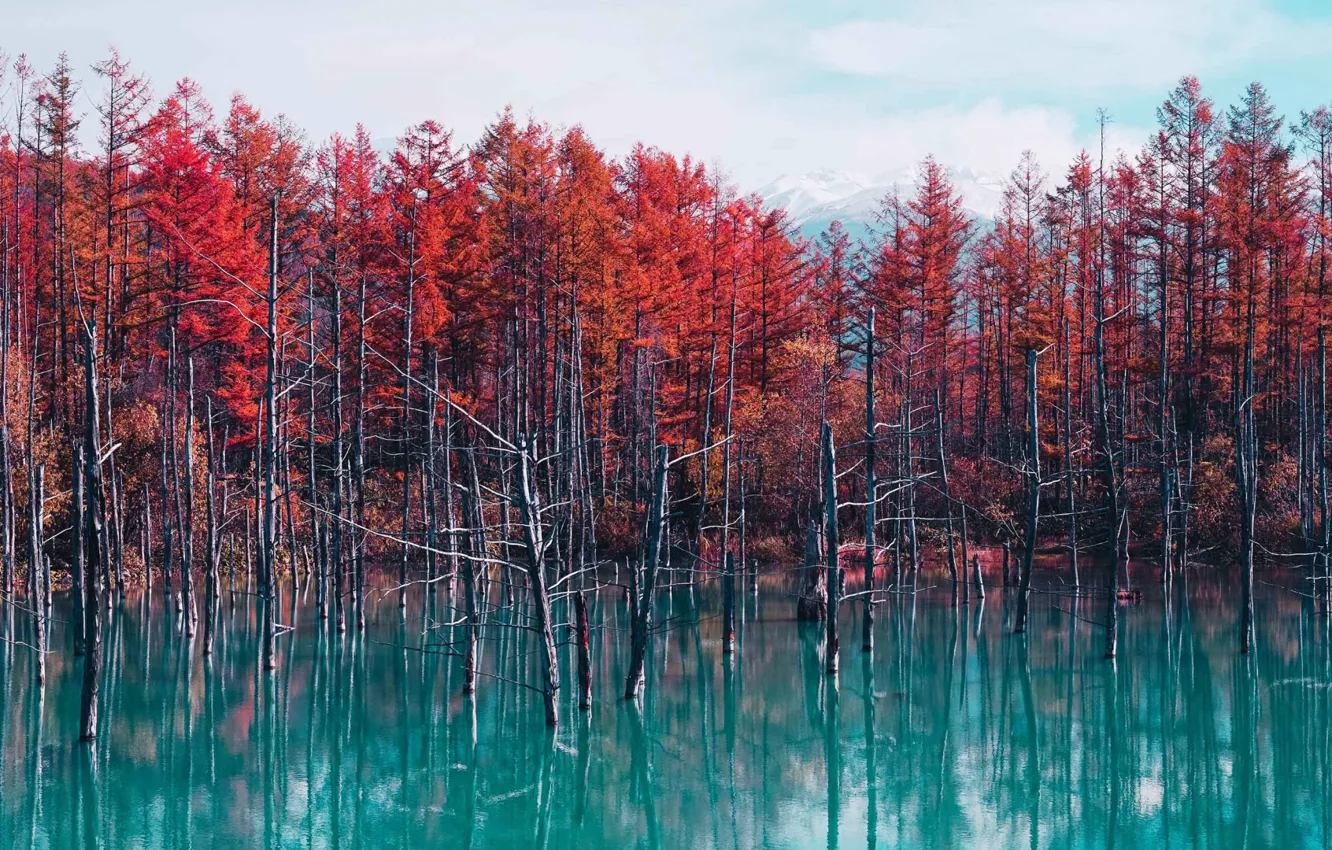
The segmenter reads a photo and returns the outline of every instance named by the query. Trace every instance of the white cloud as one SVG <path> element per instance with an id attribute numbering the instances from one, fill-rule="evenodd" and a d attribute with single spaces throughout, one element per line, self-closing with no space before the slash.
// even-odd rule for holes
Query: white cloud
<path id="1" fill-rule="evenodd" d="M 350 0 L 239 0 L 224 6 L 193 7 L 170 0 L 52 0 L 40 10 L 8 19 L 0 48 L 31 52 L 38 68 L 49 68 L 57 51 L 67 48 L 76 67 L 88 67 L 113 43 L 164 92 L 182 75 L 195 77 L 220 111 L 238 89 L 269 114 L 285 112 L 316 140 L 364 122 L 375 137 L 393 137 L 414 122 L 431 117 L 454 129 L 458 142 L 472 141 L 505 105 L 557 126 L 582 124 L 597 144 L 617 156 L 639 141 L 724 166 L 746 191 L 780 174 L 831 168 L 875 176 L 900 175 L 929 153 L 958 170 L 1004 176 L 1029 147 L 1057 178 L 1080 147 L 1092 144 L 1091 100 L 1068 92 L 1150 91 L 1157 101 L 1181 73 L 1204 73 L 1271 56 L 1279 44 L 1283 58 L 1315 55 L 1332 42 L 1325 25 L 1296 25 L 1255 0 L 902 0 L 894 12 L 812 29 L 809 10 L 751 0 L 646 0 L 632 5 L 604 0 L 382 0 L 373 7 Z M 1112 129 L 1112 146 L 1145 138 L 1132 122 L 1151 122 L 1150 106 Z"/>
<path id="2" fill-rule="evenodd" d="M 808 42 L 811 56 L 829 68 L 850 74 L 893 78 L 928 87 L 970 85 L 1049 91 L 1167 87 L 1185 73 L 1202 75 L 1259 60 L 1308 58 L 1332 53 L 1332 24 L 1299 20 L 1278 14 L 1266 0 L 928 0 L 909 0 L 894 14 L 848 21 L 813 31 Z"/>
<path id="3" fill-rule="evenodd" d="M 969 200 L 975 210 L 992 216 L 998 192 L 982 190 L 982 185 L 995 189 L 1012 170 L 1025 150 L 1031 149 L 1051 178 L 1051 187 L 1061 182 L 1070 163 L 1084 147 L 1096 155 L 1095 129 L 1080 128 L 1071 113 L 1061 109 L 1033 106 L 1008 106 L 994 98 L 969 107 L 944 106 L 871 115 L 851 102 L 812 104 L 771 128 L 771 133 L 791 139 L 790 160 L 821 165 L 834 164 L 838 169 L 867 175 L 874 186 L 896 183 L 904 186 L 913 183 L 918 162 L 930 155 L 952 170 L 958 186 L 971 186 Z M 1137 150 L 1147 137 L 1147 130 L 1113 122 L 1107 127 L 1106 146 L 1108 157 Z"/>

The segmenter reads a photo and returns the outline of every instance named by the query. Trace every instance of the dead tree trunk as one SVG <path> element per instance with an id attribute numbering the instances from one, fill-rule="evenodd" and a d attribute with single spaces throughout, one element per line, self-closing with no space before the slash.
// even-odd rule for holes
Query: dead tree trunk
<path id="1" fill-rule="evenodd" d="M 7 223 L 0 226 L 0 494 L 3 498 L 3 504 L 0 508 L 0 557 L 3 561 L 3 583 L 0 587 L 6 599 L 13 602 L 15 567 L 15 513 L 12 470 L 8 396 L 11 335 L 13 320 L 13 295 L 10 284 L 10 230 Z"/>
<path id="2" fill-rule="evenodd" d="M 214 442 L 211 396 L 207 401 L 205 426 L 207 455 L 205 491 L 206 505 L 206 579 L 204 609 L 204 638 L 203 655 L 211 655 L 215 639 L 218 599 L 220 544 L 219 540 L 216 497 L 217 476 L 216 469 L 216 454 Z"/>
<path id="3" fill-rule="evenodd" d="M 735 388 L 736 333 L 737 311 L 736 286 L 733 282 L 733 289 L 730 314 L 730 339 L 728 347 L 728 371 L 724 421 L 721 550 L 726 573 L 723 578 L 723 654 L 729 654 L 734 652 L 735 626 L 735 562 L 730 549 L 732 457 L 731 439 L 732 435 Z"/>
<path id="4" fill-rule="evenodd" d="M 479 624 L 478 617 L 477 571 L 484 567 L 486 551 L 479 479 L 474 452 L 469 450 L 462 454 L 462 472 L 465 478 L 462 490 L 462 505 L 465 547 L 464 557 L 460 559 L 464 591 L 464 616 L 463 675 L 462 694 L 472 694 L 475 688 L 476 654 Z"/>
<path id="5" fill-rule="evenodd" d="M 162 574 L 164 583 L 165 603 L 170 604 L 174 596 L 173 579 L 174 564 L 173 527 L 169 506 L 170 500 L 170 481 L 168 445 L 170 439 L 166 419 L 168 415 L 168 407 L 164 402 L 162 406 L 163 422 L 163 434 L 161 458 L 161 469 L 162 473 L 160 490 L 162 517 Z"/>
<path id="6" fill-rule="evenodd" d="M 914 429 L 913 424 L 912 395 L 914 358 L 908 352 L 902 407 L 902 432 L 904 443 L 902 456 L 905 472 L 905 528 L 909 553 L 908 570 L 912 578 L 913 590 L 917 582 L 917 573 L 919 566 L 919 556 L 916 523 L 916 482 L 913 446 Z"/>
<path id="7" fill-rule="evenodd" d="M 1068 545 L 1072 583 L 1074 589 L 1079 588 L 1078 537 L 1078 525 L 1076 509 L 1075 482 L 1075 474 L 1073 468 L 1071 386 L 1071 359 L 1069 325 L 1066 319 L 1063 326 L 1064 350 L 1064 377 L 1062 391 L 1064 421 L 1063 450 L 1065 471 L 1066 505 L 1068 516 Z"/>
<path id="8" fill-rule="evenodd" d="M 670 449 L 660 444 L 657 448 L 651 501 L 645 524 L 646 536 L 641 572 L 642 579 L 638 583 L 631 632 L 631 655 L 625 686 L 624 699 L 631 700 L 637 696 L 643 686 L 645 657 L 655 591 L 655 586 L 666 512 L 666 476 Z"/>
<path id="9" fill-rule="evenodd" d="M 74 605 L 73 625 L 74 629 L 74 656 L 81 656 L 84 652 L 85 643 L 83 613 L 83 606 L 89 603 L 84 598 L 85 587 L 84 576 L 85 570 L 82 529 L 84 525 L 84 512 L 85 494 L 83 445 L 81 439 L 74 449 L 72 528 L 73 567 L 74 571 L 72 593 Z M 98 604 L 95 598 L 91 604 Z"/>
<path id="10" fill-rule="evenodd" d="M 722 645 L 723 654 L 734 654 L 735 636 L 735 581 L 736 575 L 734 553 L 726 552 L 724 556 L 724 572 L 722 576 L 722 593 L 723 621 L 722 626 L 723 638 Z"/>
<path id="11" fill-rule="evenodd" d="M 1112 659 L 1116 654 L 1118 605 L 1118 585 L 1121 527 L 1121 513 L 1119 505 L 1119 484 L 1109 418 L 1109 396 L 1105 352 L 1104 327 L 1107 320 L 1104 311 L 1104 283 L 1098 270 L 1095 296 L 1094 339 L 1096 354 L 1097 419 L 1104 483 L 1106 488 L 1109 513 L 1109 537 L 1111 556 L 1107 598 L 1105 656 Z"/>
<path id="12" fill-rule="evenodd" d="M 712 335 L 711 350 L 709 358 L 709 371 L 704 402 L 702 429 L 700 436 L 700 446 L 702 450 L 700 460 L 699 504 L 693 531 L 693 554 L 690 579 L 691 584 L 699 582 L 704 566 L 702 557 L 703 547 L 703 534 L 709 499 L 711 451 L 710 447 L 712 427 L 713 401 L 716 373 L 716 355 L 717 341 L 715 330 Z"/>
<path id="13" fill-rule="evenodd" d="M 1037 538 L 1040 500 L 1040 467 L 1039 452 L 1040 448 L 1037 388 L 1037 352 L 1030 348 L 1026 354 L 1028 422 L 1028 507 L 1025 535 L 1026 539 L 1021 569 L 1019 597 L 1014 629 L 1015 633 L 1025 633 L 1028 611 L 1031 579 Z"/>
<path id="14" fill-rule="evenodd" d="M 838 657 L 840 645 L 838 627 L 838 616 L 841 591 L 840 540 L 837 517 L 838 503 L 836 488 L 836 472 L 835 447 L 831 426 L 826 420 L 822 426 L 823 460 L 823 482 L 825 515 L 826 577 L 825 581 L 827 605 L 826 620 L 825 669 L 828 674 L 836 674 L 838 670 Z"/>
<path id="15" fill-rule="evenodd" d="M 358 298 L 357 380 L 352 459 L 352 474 L 355 491 L 355 503 L 353 507 L 357 532 L 353 555 L 354 561 L 352 587 L 358 631 L 365 631 L 365 608 L 364 603 L 365 581 L 365 517 L 366 490 L 364 457 L 365 443 L 366 372 L 365 365 L 367 351 L 366 338 L 366 276 L 362 274 L 359 284 Z"/>
<path id="16" fill-rule="evenodd" d="M 193 579 L 194 483 L 193 445 L 194 433 L 194 377 L 193 358 L 188 358 L 187 366 L 186 420 L 184 438 L 184 508 L 182 534 L 182 591 L 185 614 L 185 628 L 187 638 L 194 638 L 198 618 Z"/>
<path id="17" fill-rule="evenodd" d="M 1159 441 L 1159 492 L 1161 510 L 1162 581 L 1168 584 L 1171 580 L 1174 559 L 1172 555 L 1173 534 L 1172 469 L 1170 445 L 1171 410 L 1168 335 L 1169 306 L 1167 265 L 1164 258 L 1165 250 L 1163 246 L 1160 281 L 1160 314 L 1158 391 L 1159 403 L 1158 417 Z M 1301 412 L 1304 397 L 1301 392 Z"/>
<path id="18" fill-rule="evenodd" d="M 87 561 L 85 572 L 85 595 L 88 600 L 100 600 L 102 564 L 105 555 L 101 547 L 104 511 L 99 426 L 96 357 L 96 336 L 95 321 L 90 321 L 86 330 L 85 347 L 85 432 L 84 436 L 85 480 L 84 544 Z M 102 661 L 101 606 L 96 603 L 85 605 L 85 663 L 81 699 L 80 739 L 92 741 L 97 735 L 98 692 Z"/>
<path id="19" fill-rule="evenodd" d="M 941 391 L 936 387 L 935 405 L 936 461 L 939 469 L 941 488 L 945 510 L 945 540 L 946 556 L 953 587 L 953 600 L 956 605 L 959 589 L 959 571 L 956 558 L 954 528 L 953 501 L 949 484 L 948 471 L 944 441 L 944 423 Z M 964 602 L 967 594 L 965 576 L 961 582 Z M 965 571 L 965 559 L 962 570 Z"/>
<path id="20" fill-rule="evenodd" d="M 574 592 L 575 624 L 575 632 L 577 649 L 579 699 L 578 703 L 580 710 L 589 710 L 591 706 L 591 668 L 589 624 L 586 597 L 582 589 Z"/>
<path id="21" fill-rule="evenodd" d="M 117 596 L 123 601 L 125 597 L 125 583 L 123 541 L 123 519 L 121 491 L 123 476 L 116 472 L 114 454 L 107 460 L 112 471 L 109 486 L 111 495 L 110 516 L 108 520 L 110 553 L 116 584 Z M 108 397 L 108 413 L 111 403 Z"/>
<path id="22" fill-rule="evenodd" d="M 416 221 L 417 199 L 413 196 L 409 240 L 408 271 L 406 286 L 405 325 L 402 390 L 401 433 L 401 456 L 404 464 L 401 497 L 401 523 L 402 541 L 399 563 L 399 587 L 398 606 L 401 611 L 405 611 L 407 590 L 407 573 L 410 544 L 411 435 L 411 409 L 413 330 L 415 290 L 416 238 Z"/>
<path id="23" fill-rule="evenodd" d="M 36 682 L 39 687 L 45 684 L 47 670 L 46 657 L 46 612 L 45 597 L 50 588 L 43 588 L 43 572 L 42 565 L 44 558 L 43 538 L 44 534 L 45 464 L 38 464 L 29 479 L 30 518 L 31 526 L 28 582 L 29 586 L 29 602 L 33 624 Z M 91 608 L 98 609 L 97 596 L 93 596 Z"/>
<path id="24" fill-rule="evenodd" d="M 437 544 L 438 510 L 436 460 L 436 425 L 440 384 L 437 353 L 432 350 L 430 358 L 432 381 L 432 390 L 428 400 L 426 430 L 426 450 L 423 467 L 423 495 L 426 518 L 426 586 L 429 597 L 433 602 L 437 590 L 438 569 Z"/>
<path id="25" fill-rule="evenodd" d="M 819 550 L 820 536 L 822 521 L 821 500 L 811 507 L 810 514 L 806 527 L 806 541 L 802 571 L 803 579 L 797 606 L 797 620 L 802 621 L 820 621 L 826 616 L 826 585 L 823 564 L 823 557 Z"/>
<path id="26" fill-rule="evenodd" d="M 875 310 L 872 306 L 868 312 L 866 328 L 865 403 L 865 432 L 866 448 L 865 452 L 866 482 L 864 585 L 865 598 L 862 609 L 862 652 L 872 652 L 874 647 L 874 617 L 875 565 L 877 553 L 876 528 L 877 519 L 876 502 L 877 495 L 875 397 Z"/>
<path id="27" fill-rule="evenodd" d="M 144 505 L 143 524 L 141 529 L 142 535 L 142 544 L 143 551 L 142 560 L 144 568 L 145 590 L 150 595 L 153 587 L 152 570 L 152 564 L 153 560 L 151 538 L 152 540 L 152 520 L 150 492 L 150 486 L 146 480 L 143 487 Z"/>
<path id="28" fill-rule="evenodd" d="M 274 670 L 276 665 L 275 646 L 277 601 L 275 597 L 277 564 L 276 555 L 277 531 L 276 503 L 277 445 L 278 418 L 277 414 L 278 348 L 277 317 L 278 282 L 278 199 L 276 195 L 271 199 L 268 283 L 266 298 L 267 315 L 266 328 L 266 368 L 263 413 L 262 482 L 261 502 L 263 586 L 262 598 L 263 618 L 262 653 L 264 670 Z"/>
<path id="29" fill-rule="evenodd" d="M 1318 332 L 1318 367 L 1319 371 L 1314 450 L 1315 463 L 1318 473 L 1318 502 L 1322 572 L 1322 592 L 1325 598 L 1332 595 L 1332 567 L 1329 551 L 1332 547 L 1332 530 L 1329 526 L 1329 498 L 1326 447 L 1327 431 L 1326 398 L 1327 373 L 1326 364 L 1326 329 L 1320 325 Z"/>
<path id="30" fill-rule="evenodd" d="M 556 700 L 559 686 L 559 673 L 551 611 L 544 566 L 547 543 L 537 494 L 540 490 L 534 486 L 531 453 L 533 449 L 524 437 L 517 442 L 520 458 L 518 496 L 523 519 L 526 554 L 526 568 L 534 613 L 534 627 L 541 641 L 540 664 L 541 688 L 543 694 L 547 726 L 554 727 L 558 724 L 557 704 Z"/>
<path id="31" fill-rule="evenodd" d="M 1246 337 L 1243 358 L 1243 379 L 1236 402 L 1235 425 L 1236 457 L 1236 474 L 1241 506 L 1241 614 L 1239 644 L 1241 653 L 1248 653 L 1251 649 L 1254 633 L 1253 590 L 1254 546 L 1254 527 L 1258 494 L 1256 438 L 1253 407 L 1255 391 L 1254 375 L 1255 313 L 1254 296 L 1250 292 Z"/>
<path id="32" fill-rule="evenodd" d="M 322 540 L 321 529 L 325 524 L 320 514 L 319 502 L 317 458 L 317 396 L 315 332 L 315 309 L 314 276 L 312 271 L 307 277 L 306 310 L 307 314 L 306 341 L 307 358 L 306 367 L 306 379 L 308 386 L 308 396 L 306 430 L 308 517 L 310 534 Z M 318 618 L 326 621 L 328 617 L 328 559 L 325 551 L 316 554 L 317 568 L 311 571 L 315 582 L 316 608 Z"/>
<path id="33" fill-rule="evenodd" d="M 333 288 L 333 363 L 332 410 L 334 483 L 332 498 L 331 548 L 329 566 L 333 574 L 333 594 L 337 632 L 344 632 L 346 627 L 343 583 L 344 489 L 346 485 L 344 473 L 343 417 L 342 400 L 342 312 L 341 287 L 335 282 Z"/>

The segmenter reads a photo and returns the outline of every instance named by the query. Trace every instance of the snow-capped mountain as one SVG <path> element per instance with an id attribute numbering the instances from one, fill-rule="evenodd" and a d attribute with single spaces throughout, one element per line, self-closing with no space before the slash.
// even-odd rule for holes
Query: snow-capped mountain
<path id="1" fill-rule="evenodd" d="M 915 170 L 869 180 L 853 174 L 829 170 L 821 170 L 800 176 L 784 175 L 760 188 L 757 192 L 770 206 L 786 210 L 801 234 L 814 239 L 835 220 L 840 221 L 853 239 L 864 238 L 876 225 L 876 216 L 882 200 L 895 186 L 905 199 L 914 192 Z M 950 179 L 963 198 L 964 207 L 983 225 L 993 220 L 1002 202 L 1002 181 L 967 170 L 950 171 Z"/>
<path id="2" fill-rule="evenodd" d="M 831 170 L 821 170 L 798 176 L 784 175 L 760 188 L 758 192 L 771 207 L 783 209 L 794 219 L 802 218 L 811 212 L 826 206 L 836 204 L 865 191 L 871 187 L 871 182 L 859 176 Z"/>

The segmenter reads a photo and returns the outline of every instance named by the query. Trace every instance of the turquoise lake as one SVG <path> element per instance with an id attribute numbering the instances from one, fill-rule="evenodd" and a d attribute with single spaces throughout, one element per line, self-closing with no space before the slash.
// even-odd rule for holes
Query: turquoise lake
<path id="1" fill-rule="evenodd" d="M 1015 601 L 992 588 L 985 603 L 956 607 L 941 586 L 901 595 L 879 607 L 874 655 L 861 653 L 859 604 L 845 604 L 840 675 L 824 675 L 822 625 L 795 622 L 793 596 L 778 582 L 744 596 L 735 655 L 722 655 L 716 588 L 674 592 L 660 600 L 645 693 L 638 705 L 620 701 L 629 639 L 624 597 L 607 589 L 592 608 L 593 708 L 581 713 L 567 668 L 557 731 L 546 730 L 539 695 L 528 688 L 535 658 L 527 631 L 487 626 L 476 696 L 461 696 L 459 660 L 448 653 L 444 590 L 432 606 L 415 594 L 404 616 L 390 596 L 371 607 L 367 632 L 338 634 L 305 602 L 283 604 L 277 670 L 262 671 L 251 596 L 223 594 L 217 650 L 206 659 L 159 592 L 118 602 L 108 625 L 100 739 L 93 746 L 76 741 L 82 662 L 72 657 L 65 625 L 55 625 L 46 688 L 34 687 L 30 649 L 0 642 L 0 848 L 379 848 L 383 847 L 534 848 L 1292 848 L 1332 846 L 1332 630 L 1292 574 L 1259 586 L 1256 651 L 1238 655 L 1233 584 L 1195 569 L 1168 594 L 1148 583 L 1141 603 L 1121 607 L 1119 658 L 1103 658 L 1102 602 L 1038 592 L 1028 635 L 1010 634 Z M 561 663 L 573 665 L 573 648 L 562 628 Z"/>

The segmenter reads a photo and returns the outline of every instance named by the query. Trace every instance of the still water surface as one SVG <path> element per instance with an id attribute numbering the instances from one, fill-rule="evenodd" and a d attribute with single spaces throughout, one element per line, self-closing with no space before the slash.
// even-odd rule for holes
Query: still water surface
<path id="1" fill-rule="evenodd" d="M 426 631 L 421 599 L 401 618 L 393 598 L 380 601 L 363 636 L 324 629 L 307 605 L 279 619 L 297 626 L 279 639 L 278 670 L 264 674 L 246 597 L 223 597 L 223 627 L 212 659 L 182 638 L 159 593 L 127 600 L 109 624 L 101 740 L 93 748 L 76 742 L 81 665 L 70 658 L 66 628 L 56 625 L 47 688 L 33 688 L 30 651 L 0 642 L 0 848 L 464 847 L 481 848 L 1143 847 L 1290 848 L 1332 846 L 1332 648 L 1325 618 L 1298 595 L 1260 584 L 1256 652 L 1238 656 L 1231 588 L 1196 572 L 1167 600 L 1151 586 L 1143 603 L 1123 609 L 1119 660 L 1105 661 L 1097 604 L 1038 594 L 1028 636 L 1011 635 L 1012 604 L 992 591 L 986 604 L 956 609 L 938 588 L 880 607 L 873 660 L 860 653 L 859 606 L 847 606 L 840 677 L 823 675 L 821 626 L 795 623 L 793 599 L 777 585 L 746 597 L 735 656 L 721 654 L 715 591 L 664 598 L 642 706 L 620 702 L 628 625 L 622 600 L 606 592 L 593 611 L 594 708 L 582 715 L 566 687 L 559 731 L 548 734 L 537 695 L 521 686 L 535 657 L 517 629 L 489 629 L 476 699 L 460 697 L 458 661 L 438 651 L 448 635 Z"/>

